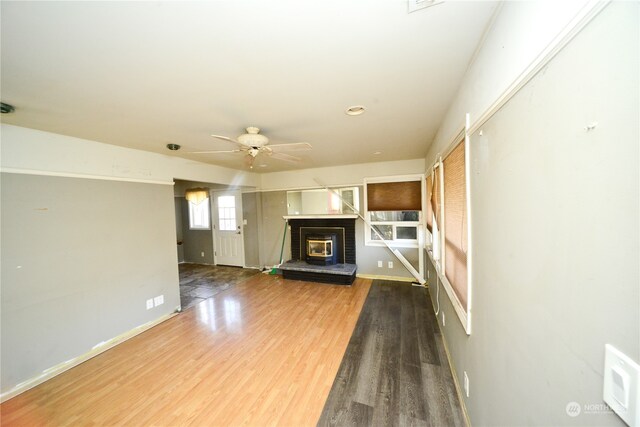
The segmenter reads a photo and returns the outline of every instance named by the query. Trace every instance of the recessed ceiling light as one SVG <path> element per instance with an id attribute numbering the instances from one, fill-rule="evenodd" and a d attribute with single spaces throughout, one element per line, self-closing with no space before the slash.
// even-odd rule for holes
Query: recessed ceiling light
<path id="1" fill-rule="evenodd" d="M 372 153 L 374 154 L 372 155 L 379 155 L 383 153 L 381 151 L 377 151 Z"/>
<path id="2" fill-rule="evenodd" d="M 347 115 L 354 116 L 360 115 L 365 112 L 365 107 L 363 106 L 357 105 L 359 106 L 352 106 L 348 108 L 347 109 L 345 112 Z"/>
<path id="3" fill-rule="evenodd" d="M 172 151 L 176 151 L 180 149 L 181 147 L 181 146 L 177 144 L 170 143 L 166 145 L 167 148 Z"/>

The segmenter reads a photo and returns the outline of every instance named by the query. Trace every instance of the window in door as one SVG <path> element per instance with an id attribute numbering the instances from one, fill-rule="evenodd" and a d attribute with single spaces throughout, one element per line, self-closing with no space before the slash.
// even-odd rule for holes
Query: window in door
<path id="1" fill-rule="evenodd" d="M 237 227 L 236 217 L 235 196 L 220 196 L 217 198 L 218 206 L 218 214 L 219 230 L 224 231 L 235 231 Z"/>

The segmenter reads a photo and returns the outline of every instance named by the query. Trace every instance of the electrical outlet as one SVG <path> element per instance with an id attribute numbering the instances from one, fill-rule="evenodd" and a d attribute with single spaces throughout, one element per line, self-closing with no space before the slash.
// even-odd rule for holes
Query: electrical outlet
<path id="1" fill-rule="evenodd" d="M 205 256 L 205 252 L 203 250 L 201 253 L 201 257 L 204 257 Z"/>
<path id="2" fill-rule="evenodd" d="M 377 263 L 377 265 L 379 268 L 383 267 L 383 263 L 380 259 Z"/>
<path id="3" fill-rule="evenodd" d="M 466 371 L 464 371 L 464 388 L 467 399 L 469 396 L 469 379 Z"/>
<path id="4" fill-rule="evenodd" d="M 154 301 L 153 299 L 149 299 L 147 300 L 146 301 L 146 309 L 148 310 L 154 307 Z"/>
<path id="5" fill-rule="evenodd" d="M 445 318 L 445 314 L 446 313 L 442 312 L 442 326 L 444 327 L 446 324 Z"/>
<path id="6" fill-rule="evenodd" d="M 162 295 L 155 297 L 153 300 L 154 305 L 157 306 L 162 305 L 164 302 L 164 296 Z"/>
<path id="7" fill-rule="evenodd" d="M 389 269 L 393 268 L 393 263 L 392 261 L 388 261 L 388 267 Z"/>

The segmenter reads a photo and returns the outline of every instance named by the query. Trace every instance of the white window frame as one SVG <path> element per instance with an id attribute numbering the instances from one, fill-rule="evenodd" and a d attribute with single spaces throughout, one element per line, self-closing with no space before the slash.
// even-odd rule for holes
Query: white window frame
<path id="1" fill-rule="evenodd" d="M 440 269 L 440 253 L 441 243 L 440 239 L 442 235 L 440 231 L 440 224 L 438 224 L 436 220 L 437 216 L 435 211 L 432 209 L 432 231 L 430 232 L 427 227 L 426 220 L 424 222 L 424 230 L 427 242 L 426 242 L 425 247 L 432 259 L 436 269 Z M 442 159 L 438 158 L 432 167 L 430 168 L 429 173 L 432 177 L 432 182 L 435 182 L 436 177 L 435 174 L 435 169 L 438 168 L 439 175 L 438 177 L 438 181 L 440 185 L 439 193 L 442 197 L 443 191 L 442 193 L 443 186 Z M 442 210 L 443 197 L 440 202 Z M 426 202 L 431 204 L 431 199 Z"/>
<path id="2" fill-rule="evenodd" d="M 210 196 L 198 204 L 196 204 L 187 200 L 189 212 L 189 230 L 211 230 L 211 215 Z M 200 209 L 207 211 L 202 214 L 206 224 L 196 224 L 196 215 Z"/>
<path id="3" fill-rule="evenodd" d="M 473 288 L 473 253 L 471 215 L 471 182 L 470 155 L 469 114 L 466 114 L 465 123 L 454 139 L 449 144 L 444 156 L 439 156 L 430 170 L 434 170 L 437 166 L 439 171 L 440 208 L 441 224 L 436 225 L 435 218 L 436 214 L 434 211 L 433 229 L 432 244 L 427 253 L 431 259 L 439 279 L 442 284 L 467 335 L 471 335 L 472 292 Z M 464 137 L 465 148 L 465 174 L 467 221 L 467 293 L 467 308 L 462 305 L 445 273 L 446 260 L 444 248 L 446 231 L 445 222 L 444 195 L 444 159 L 458 144 Z"/>
<path id="4" fill-rule="evenodd" d="M 347 214 L 356 213 L 360 212 L 360 188 L 357 186 L 351 186 L 347 187 L 334 188 L 334 191 L 337 191 L 340 195 L 340 213 L 343 214 L 345 213 L 344 210 L 343 193 L 346 191 L 352 191 L 353 195 L 353 201 L 352 205 L 355 209 L 355 212 L 351 212 L 351 208 Z"/>
<path id="5" fill-rule="evenodd" d="M 393 240 L 385 240 L 391 247 L 408 248 L 419 248 L 422 231 L 425 227 L 424 214 L 425 210 L 426 186 L 424 174 L 414 174 L 410 175 L 403 175 L 382 177 L 364 178 L 364 210 L 364 218 L 372 225 L 393 225 Z M 418 221 L 371 221 L 369 215 L 367 195 L 367 184 L 373 183 L 406 182 L 404 181 L 417 181 L 421 182 L 421 208 Z M 396 233 L 397 227 L 404 227 L 415 227 L 417 238 L 409 240 L 403 239 L 396 239 Z M 371 238 L 372 231 L 370 225 L 365 223 L 364 237 L 366 246 L 385 246 L 384 242 L 377 240 Z"/>

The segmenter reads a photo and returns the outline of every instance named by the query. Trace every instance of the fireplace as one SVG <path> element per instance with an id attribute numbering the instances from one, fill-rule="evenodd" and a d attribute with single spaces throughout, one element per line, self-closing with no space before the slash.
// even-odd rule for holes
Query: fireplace
<path id="1" fill-rule="evenodd" d="M 292 259 L 306 262 L 306 238 L 310 235 L 336 235 L 336 240 L 332 249 L 336 255 L 336 263 L 340 264 L 344 263 L 355 264 L 356 260 L 355 223 L 355 219 L 348 218 L 326 219 L 296 219 L 292 218 L 288 220 L 291 227 L 291 251 Z"/>
<path id="2" fill-rule="evenodd" d="M 306 255 L 305 259 L 307 263 L 317 265 L 332 265 L 337 263 L 337 234 L 308 234 L 305 238 Z"/>
<path id="3" fill-rule="evenodd" d="M 279 266 L 285 279 L 317 282 L 344 285 L 351 285 L 356 277 L 357 265 L 355 264 L 356 256 L 355 223 L 357 215 L 304 215 L 285 217 L 288 221 L 291 231 L 291 251 L 292 259 Z"/>

